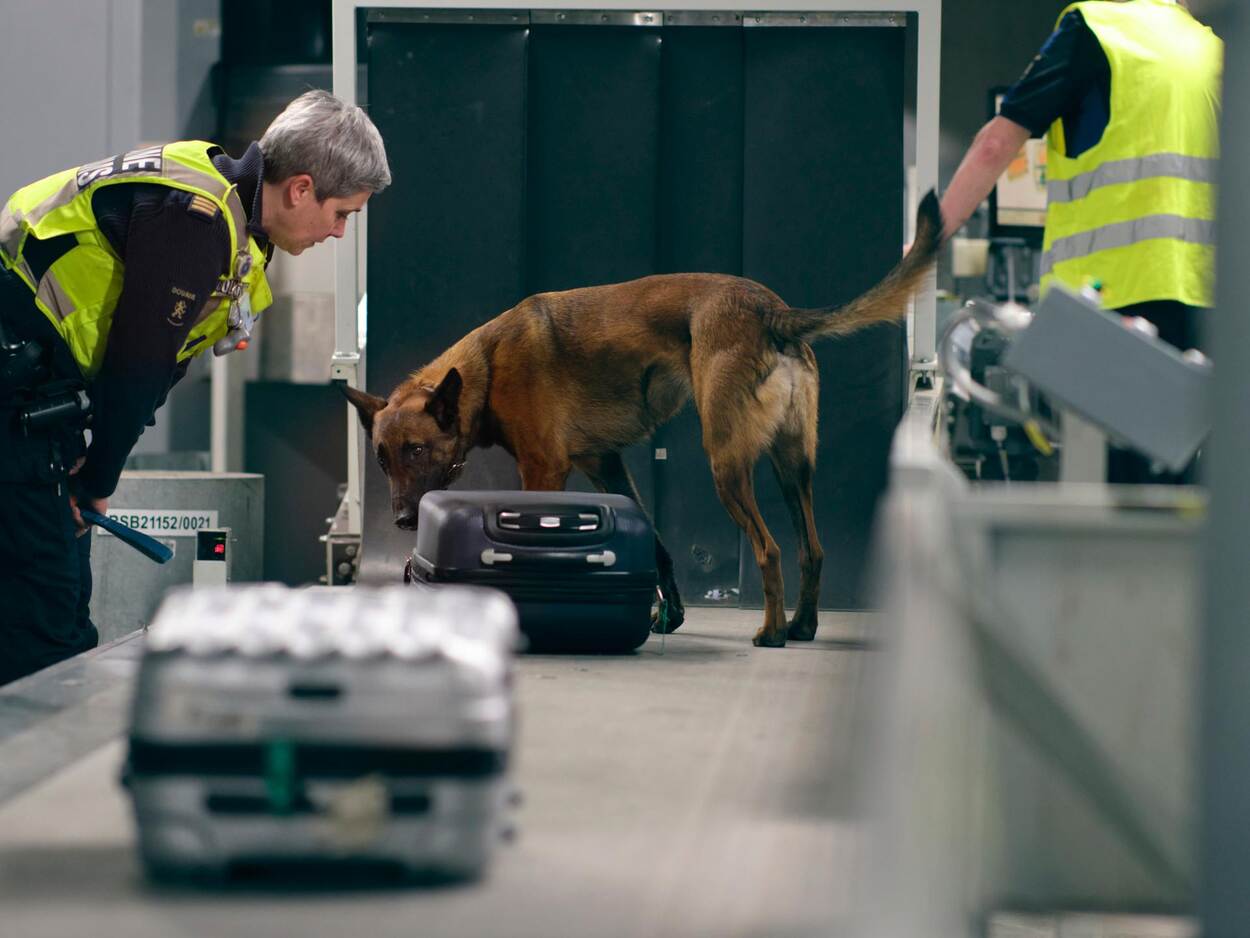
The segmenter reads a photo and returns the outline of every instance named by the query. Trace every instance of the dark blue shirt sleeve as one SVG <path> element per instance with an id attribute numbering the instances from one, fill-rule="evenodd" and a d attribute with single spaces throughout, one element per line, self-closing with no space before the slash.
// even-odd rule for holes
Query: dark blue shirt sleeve
<path id="1" fill-rule="evenodd" d="M 1018 80 L 1007 92 L 1000 107 L 1001 115 L 1026 128 L 1035 136 L 1042 136 L 1055 121 L 1072 115 L 1091 92 L 1098 89 L 1104 78 L 1109 89 L 1109 66 L 1101 46 L 1078 10 L 1066 15 Z"/>
<path id="2" fill-rule="evenodd" d="M 114 490 L 128 454 L 177 378 L 185 371 L 176 358 L 220 278 L 228 267 L 229 233 L 220 211 L 211 217 L 193 208 L 190 194 L 173 190 L 159 199 L 136 201 L 127 232 L 123 259 L 125 271 L 121 294 L 115 310 L 101 368 L 90 387 L 95 412 L 91 424 L 92 437 L 85 464 L 75 479 L 78 491 L 95 498 L 107 498 Z"/>

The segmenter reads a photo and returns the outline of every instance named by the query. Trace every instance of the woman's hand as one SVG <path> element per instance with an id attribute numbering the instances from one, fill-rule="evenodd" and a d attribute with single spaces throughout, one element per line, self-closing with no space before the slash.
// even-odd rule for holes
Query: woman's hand
<path id="1" fill-rule="evenodd" d="M 83 521 L 80 510 L 79 498 L 71 493 L 69 497 L 70 506 L 75 524 L 77 528 L 76 536 L 80 537 L 87 533 L 89 526 Z M 108 503 L 108 498 L 84 499 L 83 506 L 102 515 L 107 515 Z M 85 461 L 85 457 L 79 457 L 69 472 L 70 477 L 76 475 L 80 470 Z"/>

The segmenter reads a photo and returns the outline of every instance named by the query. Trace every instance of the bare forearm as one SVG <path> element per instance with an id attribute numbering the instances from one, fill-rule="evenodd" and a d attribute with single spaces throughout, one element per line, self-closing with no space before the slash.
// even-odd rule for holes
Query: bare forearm
<path id="1" fill-rule="evenodd" d="M 1004 117 L 998 116 L 989 121 L 980 131 L 964 158 L 943 197 L 941 205 L 945 226 L 944 237 L 948 238 L 961 227 L 990 192 L 998 178 L 1030 137 L 1029 130 Z"/>

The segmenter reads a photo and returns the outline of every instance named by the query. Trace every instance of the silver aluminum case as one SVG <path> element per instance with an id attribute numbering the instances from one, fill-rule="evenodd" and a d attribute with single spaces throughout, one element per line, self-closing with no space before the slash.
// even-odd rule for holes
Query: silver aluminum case
<path id="1" fill-rule="evenodd" d="M 130 740 L 159 744 L 341 744 L 416 751 L 479 750 L 501 753 L 504 767 L 513 742 L 512 658 L 518 639 L 515 608 L 503 593 L 461 587 L 428 594 L 397 587 L 291 589 L 267 585 L 175 592 L 164 602 L 149 633 L 133 705 Z M 474 878 L 484 870 L 501 835 L 509 829 L 505 811 L 514 796 L 506 771 L 474 777 L 397 778 L 366 772 L 359 778 L 307 779 L 301 785 L 316 812 L 221 814 L 208 811 L 208 796 L 262 799 L 269 795 L 265 778 L 254 775 L 151 775 L 127 769 L 142 858 L 152 875 L 221 873 L 234 861 L 349 859 L 391 861 L 412 872 Z M 429 809 L 419 813 L 392 813 L 391 798 L 428 799 Z M 292 688 L 337 689 L 336 695 L 292 696 Z"/>

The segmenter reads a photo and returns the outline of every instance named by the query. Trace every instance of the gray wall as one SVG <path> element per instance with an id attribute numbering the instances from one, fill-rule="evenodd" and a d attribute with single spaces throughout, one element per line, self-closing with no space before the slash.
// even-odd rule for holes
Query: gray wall
<path id="1" fill-rule="evenodd" d="M 4 0 L 0 8 L 4 26 L 0 31 L 0 86 L 8 90 L 0 99 L 0 126 L 5 127 L 5 145 L 0 158 L 0 191 L 5 197 L 19 186 L 49 173 L 128 149 L 142 142 L 211 135 L 215 121 L 209 94 L 209 71 L 218 57 L 220 42 L 220 0 Z"/>
<path id="2" fill-rule="evenodd" d="M 139 62 L 141 0 L 6 0 L 3 13 L 6 28 L 0 31 L 0 86 L 8 90 L 0 98 L 0 126 L 6 127 L 4 152 L 0 160 L 0 188 L 6 195 L 23 184 L 42 175 L 123 149 L 139 138 L 138 106 L 125 107 L 127 101 L 138 99 L 137 67 Z"/>
<path id="3" fill-rule="evenodd" d="M 6 129 L 0 161 L 0 199 L 41 176 L 150 142 L 212 136 L 215 123 L 209 74 L 220 53 L 220 0 L 0 0 L 0 87 L 9 90 L 0 97 L 0 125 Z M 135 453 L 170 450 L 169 413 L 166 409 L 140 439 Z"/>

